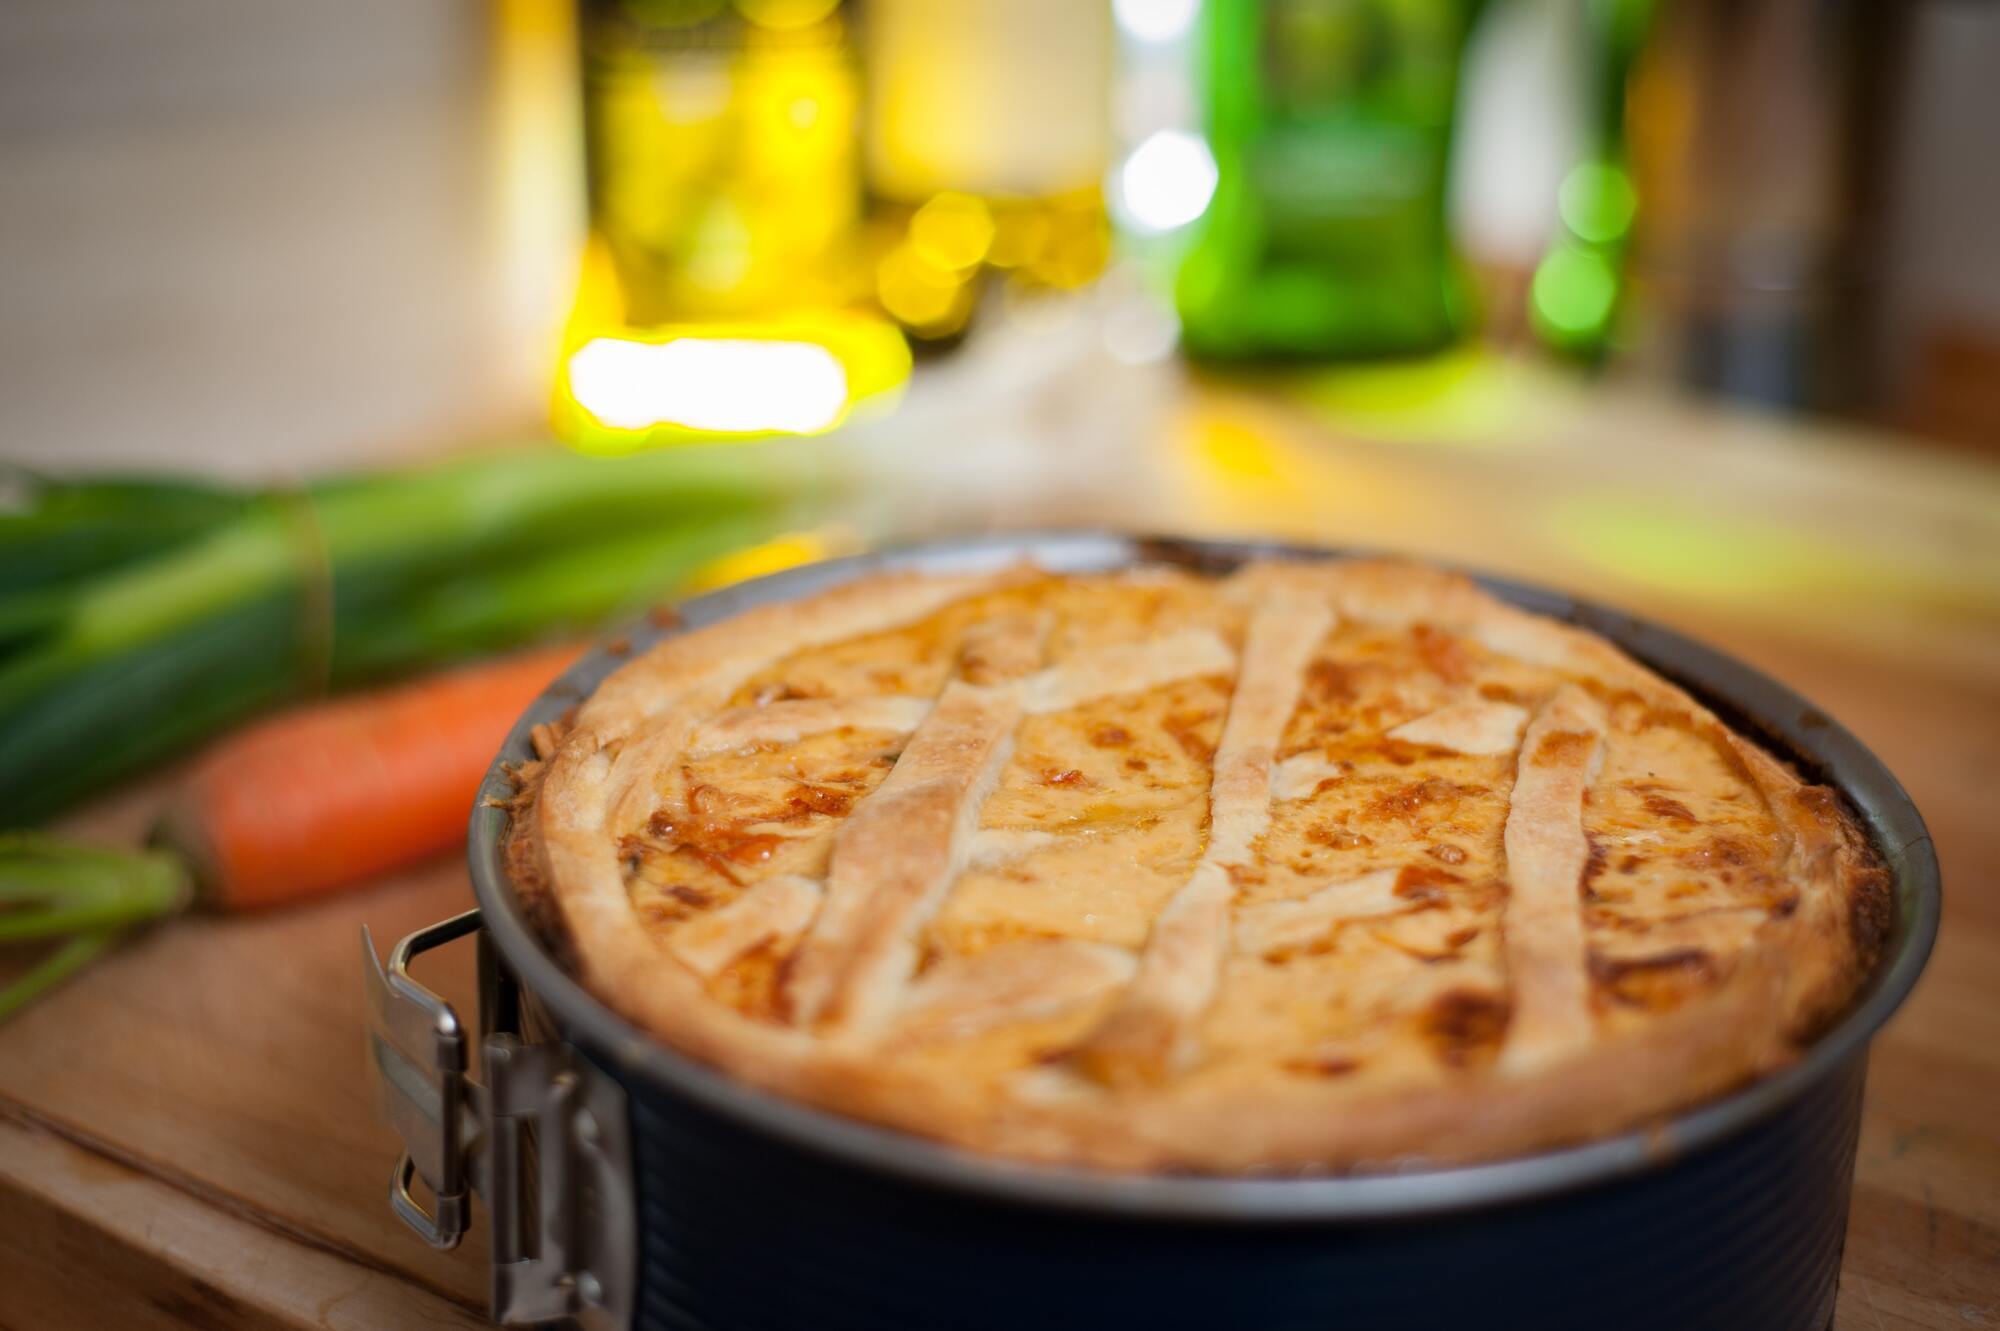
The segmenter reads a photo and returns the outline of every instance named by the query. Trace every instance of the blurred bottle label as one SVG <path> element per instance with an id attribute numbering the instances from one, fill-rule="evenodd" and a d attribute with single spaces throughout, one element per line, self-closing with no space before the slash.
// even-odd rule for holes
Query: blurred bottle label
<path id="1" fill-rule="evenodd" d="M 861 29 L 867 82 L 863 137 L 878 249 L 874 270 L 876 300 L 905 329 L 921 340 L 943 342 L 963 335 L 996 274 L 1013 290 L 1078 287 L 1096 278 L 1109 258 L 1109 232 L 1100 189 L 1109 154 L 1109 84 L 1112 40 L 1109 6 L 1087 0 L 870 0 Z"/>
<path id="2" fill-rule="evenodd" d="M 873 0 L 866 10 L 863 41 L 871 82 L 864 126 L 870 186 L 887 197 L 913 202 L 952 190 L 987 196 L 1052 197 L 1098 186 L 1109 156 L 1108 99 L 1112 36 L 1108 5 L 1087 0 Z"/>
<path id="3" fill-rule="evenodd" d="M 798 308 L 839 306 L 852 298 L 860 283 L 855 245 L 860 213 L 859 161 L 856 144 L 860 76 L 841 6 L 835 0 L 584 0 L 582 30 L 591 225 L 615 268 L 625 322 L 641 326 L 673 319 L 737 318 Z"/>

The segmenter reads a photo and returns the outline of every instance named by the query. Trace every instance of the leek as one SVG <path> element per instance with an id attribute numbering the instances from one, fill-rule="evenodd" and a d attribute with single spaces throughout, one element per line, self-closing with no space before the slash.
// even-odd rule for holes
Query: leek
<path id="1" fill-rule="evenodd" d="M 241 493 L 161 480 L 60 483 L 20 474 L 0 477 L 0 826 L 32 824 L 263 709 L 324 689 L 364 683 L 560 634 L 587 632 L 672 594 L 691 572 L 728 551 L 810 518 L 832 481 L 825 450 L 784 443 L 683 448 L 611 460 L 543 450 L 465 459 L 416 471 L 328 479 L 293 492 Z"/>

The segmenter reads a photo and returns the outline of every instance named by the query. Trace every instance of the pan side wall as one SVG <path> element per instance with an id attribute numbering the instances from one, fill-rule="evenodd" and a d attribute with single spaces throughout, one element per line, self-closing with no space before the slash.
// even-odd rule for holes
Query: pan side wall
<path id="1" fill-rule="evenodd" d="M 1472 1325 L 1560 1330 L 1731 1328 L 1814 1331 L 1829 1324 L 1846 1225 L 1866 1054 L 1853 1056 L 1804 1096 L 1707 1150 L 1638 1175 L 1534 1202 L 1395 1221 L 1190 1223 L 1078 1214 L 927 1187 L 843 1164 L 732 1122 L 658 1087 L 629 1086 L 640 1220 L 636 1327 L 646 1331 L 906 1331 L 916 1328 L 1062 1331 L 1143 1325 L 1151 1331 L 1278 1331 Z"/>

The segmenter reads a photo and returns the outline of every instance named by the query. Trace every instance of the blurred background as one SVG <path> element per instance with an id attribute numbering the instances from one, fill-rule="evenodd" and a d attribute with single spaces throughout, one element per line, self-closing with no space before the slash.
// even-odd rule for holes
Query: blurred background
<path id="1" fill-rule="evenodd" d="M 466 909 L 465 812 L 513 719 L 585 645 L 671 598 L 805 561 L 934 534 L 1080 523 L 1401 551 L 1562 587 L 1686 629 L 1784 680 L 1875 748 L 1923 807 L 1953 889 L 1926 986 L 1876 1051 L 1837 1326 L 1958 1326 L 1999 1315 L 2000 1147 L 1991 1110 L 2000 1024 L 2000 837 L 2000 3 L 1964 0 L 7 0 L 0 4 L 0 1216 L 0 1322 L 12 1326 L 236 1324 L 471 1325 L 489 1288 L 482 1229 L 450 1259 L 420 1248 L 382 1204 L 394 1142 L 370 1119 L 354 941 L 364 921 L 385 941 Z M 354 884 L 393 884 L 290 911 L 261 910 Z"/>
<path id="2" fill-rule="evenodd" d="M 1804 646 L 1907 658 L 1974 680 L 2000 669 L 2000 41 L 2000 6 L 1943 0 L 357 0 L 17 0 L 0 11 L 0 548 L 0 790 L 24 822 L 73 798 L 36 775 L 36 748 L 92 735 L 116 750 L 73 783 L 76 796 L 276 703 L 598 627 L 674 593 L 827 554 L 965 528 L 1082 523 L 1272 535 L 1413 552 L 1548 581 L 1699 626 L 1741 624 Z"/>

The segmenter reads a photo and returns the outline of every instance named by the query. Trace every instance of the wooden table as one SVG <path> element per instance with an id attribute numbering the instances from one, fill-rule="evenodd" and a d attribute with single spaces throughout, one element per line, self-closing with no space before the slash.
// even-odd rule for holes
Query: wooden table
<path id="1" fill-rule="evenodd" d="M 395 1142 L 373 1119 L 362 1055 L 359 926 L 369 923 L 381 945 L 470 904 L 463 870 L 446 862 L 332 901 L 252 919 L 187 919 L 153 931 L 0 1030 L 0 1328 L 351 1328 L 381 1331 L 482 1324 L 484 1234 L 451 1255 L 430 1252 L 389 1215 L 384 1196 Z M 1677 623 L 1781 677 L 1856 731 L 1902 778 L 1932 826 L 1948 886 L 1943 932 L 1924 983 L 1875 1046 L 1837 1321 L 1843 1331 L 2000 1325 L 2000 768 L 2000 672 L 1995 671 L 1994 585 L 1939 585 L 1965 563 L 1937 555 L 1947 575 L 1818 591 L 1836 613 L 1805 615 L 1783 584 L 1721 599 L 1633 576 L 1631 568 L 1536 545 L 1548 534 L 1517 516 L 1559 476 L 1595 485 L 1589 430 L 1542 422 L 1543 454 L 1424 450 L 1318 437 L 1300 420 L 1244 425 L 1268 406 L 1223 397 L 1188 413 L 1172 443 L 1151 454 L 1151 489 L 1063 516 L 1212 528 L 1241 527 L 1427 549 L 1585 588 Z M 1868 482 L 1869 460 L 1830 444 L 1806 462 L 1785 453 L 1789 492 L 1823 515 L 1842 511 L 1825 487 L 1876 495 L 1875 520 L 1852 538 L 1878 565 L 1901 549 L 1908 567 L 1968 519 L 1981 557 L 1994 476 L 1940 471 L 1912 498 L 1902 469 Z M 169 776 L 81 815 L 75 827 L 105 837 L 137 835 Z M 1717 486 L 1746 466 L 1774 487 L 1769 448 L 1728 449 L 1703 425 L 1702 482 Z M 1671 492 L 1675 464 L 1627 458 L 1624 495 Z M 441 956 L 431 981 L 464 1004 L 470 1000 L 469 948 Z M 1383 500 L 1423 492 L 1423 507 Z"/>

